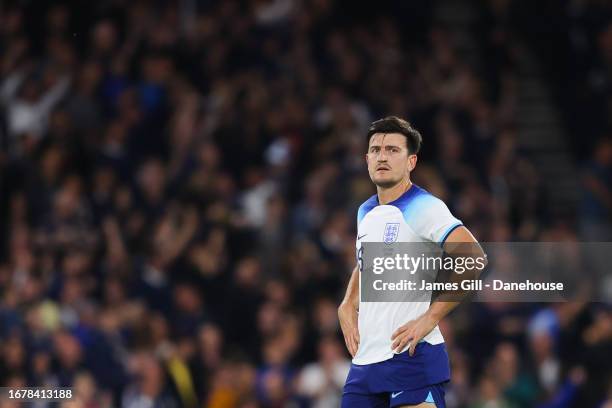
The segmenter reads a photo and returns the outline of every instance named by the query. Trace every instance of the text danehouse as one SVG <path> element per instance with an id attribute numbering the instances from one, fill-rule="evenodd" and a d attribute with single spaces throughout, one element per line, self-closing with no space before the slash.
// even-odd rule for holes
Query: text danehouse
<path id="1" fill-rule="evenodd" d="M 377 291 L 456 291 L 460 290 L 469 291 L 475 291 L 489 289 L 496 291 L 564 291 L 564 286 L 562 282 L 533 282 L 528 280 L 517 282 L 506 282 L 501 280 L 495 279 L 489 282 L 478 279 L 466 280 L 459 282 L 430 282 L 424 281 L 418 282 L 406 280 L 402 280 L 395 282 L 385 282 L 382 280 L 373 280 L 373 289 Z"/>

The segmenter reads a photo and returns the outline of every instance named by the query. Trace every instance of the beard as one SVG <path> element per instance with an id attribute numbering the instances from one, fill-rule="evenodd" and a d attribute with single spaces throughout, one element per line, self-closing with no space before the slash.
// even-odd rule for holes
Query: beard
<path id="1" fill-rule="evenodd" d="M 374 177 L 371 177 L 373 183 L 378 187 L 385 188 L 383 189 L 388 189 L 393 187 L 400 183 L 401 183 L 402 179 L 401 177 L 396 178 L 398 179 L 386 178 L 378 179 Z"/>

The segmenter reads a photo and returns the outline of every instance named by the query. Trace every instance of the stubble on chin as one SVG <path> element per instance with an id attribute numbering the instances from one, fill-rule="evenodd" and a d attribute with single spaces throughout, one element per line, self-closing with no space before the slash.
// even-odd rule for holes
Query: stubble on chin
<path id="1" fill-rule="evenodd" d="M 400 182 L 402 180 L 384 179 L 378 179 L 372 178 L 373 183 L 378 187 L 384 188 L 387 189 L 393 187 L 398 184 L 399 180 Z"/>

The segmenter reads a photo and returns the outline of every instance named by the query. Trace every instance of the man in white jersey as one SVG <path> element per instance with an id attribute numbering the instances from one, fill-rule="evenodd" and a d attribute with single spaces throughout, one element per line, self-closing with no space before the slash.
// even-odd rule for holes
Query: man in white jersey
<path id="1" fill-rule="evenodd" d="M 345 297 L 338 310 L 339 318 L 347 347 L 353 358 L 351 368 L 344 388 L 342 406 L 347 408 L 412 407 L 444 408 L 444 385 L 451 378 L 448 357 L 438 322 L 458 305 L 458 301 L 410 302 L 363 302 L 360 297 L 360 264 L 353 270 Z M 479 248 L 476 239 L 449 210 L 442 201 L 411 182 L 410 175 L 417 163 L 417 157 L 422 141 L 420 133 L 405 120 L 395 117 L 388 117 L 372 123 L 368 133 L 368 149 L 366 160 L 370 177 L 377 188 L 377 193 L 360 206 L 357 219 L 358 230 L 356 246 L 359 257 L 363 242 L 402 242 L 437 243 L 451 256 L 455 243 L 473 243 Z"/>

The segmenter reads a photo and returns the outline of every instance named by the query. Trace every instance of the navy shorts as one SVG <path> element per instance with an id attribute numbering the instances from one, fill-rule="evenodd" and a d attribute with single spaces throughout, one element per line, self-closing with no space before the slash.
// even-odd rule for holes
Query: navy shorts
<path id="1" fill-rule="evenodd" d="M 391 359 L 373 364 L 361 365 L 352 364 L 344 389 L 342 399 L 342 408 L 383 408 L 396 407 L 404 405 L 415 405 L 425 402 L 429 402 L 435 404 L 437 408 L 445 408 L 444 395 L 445 384 L 450 380 L 450 369 L 447 351 L 444 343 L 434 345 L 424 342 L 417 344 L 414 356 L 410 357 L 407 351 L 403 353 L 394 355 Z"/>

